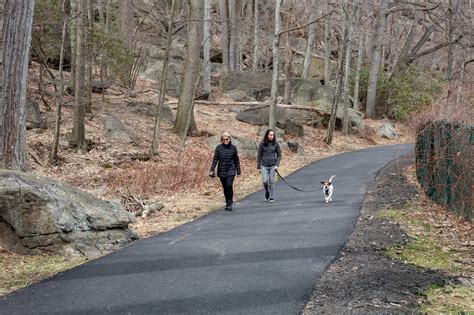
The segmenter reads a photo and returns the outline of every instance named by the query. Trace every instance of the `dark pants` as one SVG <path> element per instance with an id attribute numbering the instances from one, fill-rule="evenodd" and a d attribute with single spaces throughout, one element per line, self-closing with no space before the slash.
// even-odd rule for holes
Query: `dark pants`
<path id="1" fill-rule="evenodd" d="M 227 206 L 232 205 L 233 201 L 233 183 L 235 176 L 230 176 L 226 177 L 220 177 L 220 180 L 224 191 L 224 195 L 226 200 L 226 204 Z"/>

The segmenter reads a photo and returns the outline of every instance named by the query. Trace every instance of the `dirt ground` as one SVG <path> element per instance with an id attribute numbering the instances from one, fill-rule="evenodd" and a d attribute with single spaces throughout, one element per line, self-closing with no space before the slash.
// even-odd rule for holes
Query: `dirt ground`
<path id="1" fill-rule="evenodd" d="M 394 161 L 381 170 L 372 185 L 364 202 L 359 219 L 348 242 L 340 252 L 340 256 L 330 265 L 321 278 L 315 285 L 314 290 L 302 314 L 339 314 L 346 313 L 357 314 L 418 313 L 420 304 L 426 302 L 420 292 L 424 289 L 434 284 L 459 283 L 458 277 L 443 272 L 418 267 L 388 256 L 386 252 L 389 247 L 404 245 L 408 242 L 410 237 L 401 228 L 399 224 L 393 223 L 379 214 L 381 210 L 389 208 L 399 212 L 417 197 L 419 188 L 405 176 L 403 169 L 414 163 L 414 156 Z M 470 230 L 464 237 L 472 239 L 472 224 Z M 457 242 L 466 241 L 457 238 Z"/>

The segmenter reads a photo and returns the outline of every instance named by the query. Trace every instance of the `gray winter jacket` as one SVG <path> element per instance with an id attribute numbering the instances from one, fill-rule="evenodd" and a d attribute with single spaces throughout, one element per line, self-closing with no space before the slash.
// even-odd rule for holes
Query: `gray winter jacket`
<path id="1" fill-rule="evenodd" d="M 257 169 L 260 169 L 262 165 L 266 167 L 279 166 L 281 158 L 281 150 L 279 144 L 276 142 L 267 142 L 266 144 L 262 141 L 259 146 L 258 152 L 257 165 Z"/>

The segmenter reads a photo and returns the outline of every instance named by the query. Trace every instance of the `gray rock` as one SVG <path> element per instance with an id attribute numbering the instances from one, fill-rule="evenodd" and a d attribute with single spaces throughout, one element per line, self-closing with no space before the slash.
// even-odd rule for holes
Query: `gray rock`
<path id="1" fill-rule="evenodd" d="M 133 220 L 133 215 L 127 212 L 120 203 L 101 200 L 91 195 L 65 183 L 32 174 L 0 170 L 0 219 L 1 225 L 0 244 L 10 250 L 18 252 L 36 253 L 45 251 L 82 256 L 94 257 L 111 252 L 135 240 L 137 236 L 127 227 Z"/>
<path id="2" fill-rule="evenodd" d="M 27 102 L 26 123 L 26 130 L 42 128 L 44 125 L 43 121 L 37 101 L 33 99 L 28 99 Z"/>
<path id="3" fill-rule="evenodd" d="M 377 134 L 382 137 L 389 139 L 394 139 L 398 138 L 398 134 L 396 131 L 392 122 L 384 122 L 377 130 Z"/>
<path id="4" fill-rule="evenodd" d="M 125 125 L 116 117 L 112 115 L 107 115 L 103 117 L 104 128 L 104 132 L 107 137 L 111 139 L 127 143 L 133 142 L 133 137 L 131 133 Z"/>
<path id="5" fill-rule="evenodd" d="M 147 102 L 132 102 L 134 101 L 127 103 L 127 107 L 131 108 L 132 111 L 149 117 L 156 117 L 157 105 L 158 104 Z M 174 119 L 173 114 L 171 109 L 168 105 L 164 104 L 161 109 L 162 109 L 163 120 L 166 121 L 170 122 L 174 122 Z"/>

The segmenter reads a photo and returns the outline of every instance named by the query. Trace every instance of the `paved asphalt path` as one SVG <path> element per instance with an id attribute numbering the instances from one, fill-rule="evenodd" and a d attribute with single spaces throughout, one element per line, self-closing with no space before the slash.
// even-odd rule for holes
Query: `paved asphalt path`
<path id="1" fill-rule="evenodd" d="M 322 192 L 304 193 L 293 190 L 280 180 L 276 186 L 276 202 L 272 204 L 265 202 L 262 190 L 254 193 L 236 203 L 233 212 L 219 210 L 161 235 L 138 241 L 123 249 L 13 293 L 0 300 L 0 314 L 167 314 L 171 313 L 268 314 L 298 314 L 309 297 L 314 284 L 347 241 L 357 220 L 368 186 L 380 169 L 393 159 L 413 151 L 411 144 L 379 147 L 342 154 L 315 162 L 295 172 L 285 179 L 291 184 L 305 190 L 320 188 L 319 182 L 335 174 L 334 183 L 335 189 L 333 202 L 325 205 Z"/>

